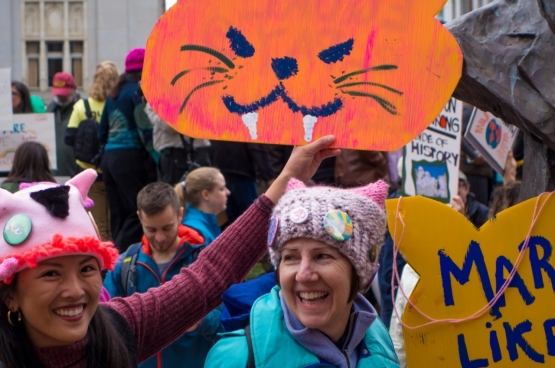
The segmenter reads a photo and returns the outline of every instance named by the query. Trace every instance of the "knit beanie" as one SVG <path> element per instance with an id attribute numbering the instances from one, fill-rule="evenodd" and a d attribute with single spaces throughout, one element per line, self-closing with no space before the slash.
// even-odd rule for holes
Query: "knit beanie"
<path id="1" fill-rule="evenodd" d="M 143 69 L 144 58 L 145 54 L 145 48 L 136 48 L 131 50 L 126 57 L 125 62 L 125 72 L 130 72 Z"/>
<path id="2" fill-rule="evenodd" d="M 384 207 L 389 185 L 381 181 L 362 187 L 351 189 L 341 189 L 329 187 L 307 187 L 300 181 L 292 179 L 287 186 L 287 190 L 273 210 L 268 237 L 268 243 L 272 264 L 277 268 L 281 260 L 281 253 L 283 245 L 290 240 L 298 238 L 308 238 L 323 242 L 335 248 L 345 256 L 354 267 L 360 281 L 360 291 L 366 291 L 369 286 L 379 267 L 378 260 L 379 251 L 383 244 L 386 227 L 386 218 Z"/>
<path id="3" fill-rule="evenodd" d="M 3 234 L 0 238 L 0 281 L 9 284 L 16 273 L 29 267 L 34 268 L 39 262 L 52 258 L 70 255 L 90 255 L 97 259 L 101 268 L 113 269 L 119 254 L 111 242 L 102 243 L 94 221 L 85 209 L 93 205 L 87 194 L 97 175 L 95 170 L 89 169 L 77 175 L 64 185 L 53 183 L 22 183 L 19 191 L 14 194 L 0 188 L 0 223 L 3 229 Z"/>

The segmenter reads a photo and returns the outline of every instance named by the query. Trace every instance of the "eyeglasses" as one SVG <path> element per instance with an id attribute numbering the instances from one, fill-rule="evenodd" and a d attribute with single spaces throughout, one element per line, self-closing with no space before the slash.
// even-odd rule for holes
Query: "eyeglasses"
<path id="1" fill-rule="evenodd" d="M 12 96 L 22 97 L 21 96 L 21 94 L 17 92 L 12 91 Z"/>

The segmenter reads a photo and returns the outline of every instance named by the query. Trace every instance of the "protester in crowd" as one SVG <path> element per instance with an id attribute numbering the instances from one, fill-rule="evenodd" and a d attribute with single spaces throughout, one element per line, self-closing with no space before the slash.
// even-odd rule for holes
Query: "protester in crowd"
<path id="1" fill-rule="evenodd" d="M 276 177 L 270 161 L 267 148 L 263 145 L 237 142 L 211 141 L 211 159 L 213 166 L 219 168 L 224 177 L 231 194 L 229 197 L 226 211 L 228 218 L 228 224 L 232 223 L 251 205 L 258 195 L 256 179 L 259 179 L 266 182 L 270 182 Z"/>
<path id="2" fill-rule="evenodd" d="M 12 103 L 12 110 L 14 114 L 34 113 L 32 106 L 30 98 L 30 93 L 28 87 L 24 83 L 17 81 L 11 81 Z"/>
<path id="3" fill-rule="evenodd" d="M 57 168 L 54 172 L 54 175 L 61 176 L 73 176 L 77 171 L 77 167 L 74 157 L 73 149 L 64 143 L 64 137 L 71 116 L 73 111 L 73 106 L 80 98 L 74 78 L 71 74 L 64 72 L 59 72 L 54 75 L 52 82 L 52 89 L 51 93 L 53 97 L 47 108 L 47 112 L 54 113 L 55 119 L 56 154 L 57 164 Z"/>
<path id="4" fill-rule="evenodd" d="M 106 191 L 110 213 L 110 230 L 116 246 L 123 252 L 132 244 L 140 241 L 143 235 L 141 225 L 137 213 L 136 200 L 138 192 L 150 182 L 151 174 L 149 170 L 148 160 L 149 154 L 144 147 L 134 115 L 136 107 L 143 104 L 142 97 L 137 94 L 141 78 L 144 58 L 144 48 L 139 48 L 129 51 L 125 61 L 125 71 L 119 78 L 117 83 L 108 96 L 101 118 L 98 135 L 102 157 L 101 165 Z"/>
<path id="5" fill-rule="evenodd" d="M 46 113 L 47 111 L 46 106 L 43 100 L 40 96 L 35 95 L 31 95 L 30 98 L 32 108 L 34 113 Z"/>
<path id="6" fill-rule="evenodd" d="M 377 259 L 386 227 L 384 205 L 388 186 L 383 181 L 353 190 L 334 189 L 327 187 L 306 188 L 302 183 L 293 180 L 289 185 L 289 190 L 280 200 L 273 211 L 268 238 L 272 262 L 276 268 L 277 287 L 254 302 L 250 316 L 250 325 L 245 329 L 224 336 L 210 352 L 205 367 L 237 367 L 254 366 L 277 367 L 285 365 L 289 367 L 314 366 L 355 367 L 398 367 L 398 362 L 388 333 L 373 307 L 359 292 L 367 290 L 378 269 Z"/>
<path id="7" fill-rule="evenodd" d="M 95 165 L 84 158 L 93 156 L 94 150 L 98 151 L 97 143 L 98 145 L 97 131 L 91 128 L 86 132 L 82 132 L 77 143 L 77 148 L 75 139 L 81 123 L 88 119 L 99 123 L 105 103 L 109 93 L 118 81 L 118 73 L 115 64 L 109 61 L 97 65 L 92 83 L 89 90 L 89 98 L 80 100 L 75 103 L 65 135 L 64 143 L 74 148 L 74 152 L 76 156 L 76 163 L 79 171 L 89 168 L 95 169 L 99 175 L 89 191 L 89 197 L 93 200 L 94 205 L 90 210 L 97 224 L 102 240 L 107 241 L 111 240 L 109 224 L 109 209 L 106 196 L 106 191 L 101 170 Z M 88 105 L 88 110 L 85 104 L 85 100 Z"/>
<path id="8" fill-rule="evenodd" d="M 489 208 L 476 200 L 475 195 L 471 190 L 471 186 L 467 179 L 466 175 L 461 171 L 459 173 L 459 179 L 458 194 L 452 197 L 451 206 L 464 215 L 478 228 L 482 226 L 489 218 Z"/>
<path id="9" fill-rule="evenodd" d="M 153 125 L 153 143 L 154 149 L 160 153 L 160 158 L 158 166 L 158 179 L 172 185 L 179 183 L 185 173 L 191 169 L 194 165 L 203 166 L 209 166 L 211 162 L 204 160 L 198 160 L 200 155 L 208 157 L 208 152 L 202 152 L 210 147 L 210 141 L 203 139 L 193 139 L 178 132 L 159 117 L 148 103 L 144 110 Z"/>
<path id="10" fill-rule="evenodd" d="M 7 190 L 12 193 L 18 192 L 21 183 L 48 182 L 56 182 L 49 168 L 50 164 L 47 152 L 44 146 L 37 142 L 29 141 L 21 144 L 15 151 L 12 167 L 5 181 L 0 186 L 0 188 Z"/>
<path id="11" fill-rule="evenodd" d="M 168 183 L 156 182 L 148 185 L 138 193 L 137 206 L 144 234 L 141 242 L 133 245 L 122 255 L 114 270 L 107 274 L 104 285 L 112 297 L 131 295 L 135 292 L 145 293 L 150 287 L 157 287 L 178 275 L 182 267 L 186 267 L 196 261 L 201 250 L 205 247 L 203 237 L 196 231 L 181 224 L 183 209 L 175 192 Z M 203 367 L 206 356 L 216 340 L 216 334 L 223 331 L 220 321 L 220 311 L 216 309 L 211 312 L 193 329 L 140 365 L 141 368 L 154 367 Z"/>
<path id="12" fill-rule="evenodd" d="M 521 187 L 521 181 L 512 181 L 508 183 L 496 188 L 494 194 L 492 204 L 489 215 L 491 217 L 495 216 L 498 213 L 518 203 Z"/>
<path id="13" fill-rule="evenodd" d="M 461 149 L 460 170 L 466 174 L 466 181 L 469 185 L 473 194 L 473 199 L 478 202 L 486 206 L 489 205 L 494 186 L 494 171 L 484 158 L 472 145 L 467 139 L 463 137 L 461 143 Z M 472 105 L 464 104 L 463 109 L 462 131 L 465 132 L 471 117 L 473 109 Z"/>
<path id="14" fill-rule="evenodd" d="M 387 152 L 375 151 L 351 150 L 342 150 L 341 154 L 336 158 L 335 167 L 335 183 L 343 187 L 351 187 L 369 184 L 381 180 L 389 181 L 389 170 Z"/>
<path id="15" fill-rule="evenodd" d="M 207 249 L 202 252 L 197 262 L 181 270 L 180 274 L 159 287 L 124 298 L 115 298 L 99 306 L 98 301 L 102 286 L 101 269 L 113 267 L 118 255 L 111 243 L 99 243 L 96 231 L 83 206 L 87 204 L 87 191 L 97 175 L 93 170 L 87 170 L 70 180 L 66 186 L 43 183 L 12 195 L 5 203 L 6 209 L 0 214 L 2 223 L 9 222 L 23 232 L 11 233 L 0 239 L 0 313 L 5 318 L 0 318 L 0 360 L 6 368 L 23 367 L 79 368 L 92 367 L 135 367 L 168 345 L 221 303 L 220 295 L 232 284 L 240 282 L 266 250 L 267 228 L 272 208 L 280 199 L 290 178 L 295 177 L 307 182 L 324 158 L 338 154 L 339 150 L 326 148 L 333 144 L 333 137 L 327 136 L 294 151 L 291 159 L 282 173 L 264 195 L 232 225 Z"/>
<path id="16" fill-rule="evenodd" d="M 226 210 L 227 202 L 230 192 L 227 188 L 225 179 L 218 169 L 210 167 L 202 167 L 194 170 L 189 173 L 184 181 L 176 185 L 175 189 L 181 201 L 186 207 L 185 215 L 182 222 L 186 226 L 190 227 L 200 232 L 204 238 L 207 246 L 213 242 L 216 237 L 220 235 L 221 230 L 218 224 L 216 216 L 221 212 Z"/>

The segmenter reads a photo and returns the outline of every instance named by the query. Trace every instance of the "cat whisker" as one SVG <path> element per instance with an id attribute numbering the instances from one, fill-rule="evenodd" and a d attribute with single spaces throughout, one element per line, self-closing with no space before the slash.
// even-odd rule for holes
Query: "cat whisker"
<path id="1" fill-rule="evenodd" d="M 194 51 L 206 53 L 213 56 L 218 59 L 225 64 L 228 68 L 233 69 L 235 68 L 235 64 L 228 58 L 224 55 L 218 51 L 208 47 L 197 45 L 189 44 L 191 45 L 185 45 L 181 46 L 180 50 L 183 51 Z"/>
<path id="2" fill-rule="evenodd" d="M 386 111 L 393 115 L 397 115 L 398 114 L 396 108 L 396 106 L 391 103 L 383 98 L 376 95 L 364 92 L 356 91 L 342 91 L 343 93 L 356 97 L 365 97 L 370 98 L 374 100 L 380 104 Z"/>
<path id="3" fill-rule="evenodd" d="M 209 81 L 196 86 L 191 91 L 186 97 L 180 109 L 180 114 L 182 113 L 191 96 L 197 91 L 200 89 L 224 82 L 224 80 L 215 80 L 213 81 Z"/>
<path id="4" fill-rule="evenodd" d="M 403 95 L 403 92 L 382 84 L 371 82 L 355 82 L 351 83 L 348 83 L 340 85 L 335 88 L 339 89 L 343 89 L 343 88 L 356 86 L 363 85 L 367 85 L 379 87 L 400 95 Z"/>
<path id="5" fill-rule="evenodd" d="M 362 70 L 356 71 L 346 74 L 345 74 L 338 78 L 333 81 L 336 84 L 340 83 L 355 75 L 364 74 L 371 71 L 393 70 L 399 68 L 395 65 L 388 64 L 384 64 L 382 65 L 381 65 Z"/>
<path id="6" fill-rule="evenodd" d="M 212 73 L 226 73 L 230 70 L 220 67 L 204 67 L 200 68 L 197 68 L 185 70 L 182 71 L 175 76 L 170 83 L 171 83 L 172 86 L 175 85 L 180 78 L 193 71 L 200 70 L 204 70 L 209 71 Z"/>

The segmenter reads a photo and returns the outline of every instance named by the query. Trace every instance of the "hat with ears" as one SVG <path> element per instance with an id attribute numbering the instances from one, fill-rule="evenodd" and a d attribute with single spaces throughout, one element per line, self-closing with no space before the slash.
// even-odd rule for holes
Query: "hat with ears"
<path id="1" fill-rule="evenodd" d="M 94 170 L 88 169 L 75 176 L 64 185 L 49 182 L 21 184 L 20 191 L 13 194 L 0 188 L 0 223 L 3 233 L 0 239 L 0 281 L 9 284 L 16 273 L 28 267 L 33 268 L 40 262 L 51 258 L 69 255 L 90 255 L 98 260 L 100 268 L 112 269 L 119 255 L 111 242 L 101 242 L 94 220 L 85 209 L 93 205 L 87 194 L 97 175 Z"/>
<path id="2" fill-rule="evenodd" d="M 126 57 L 125 62 L 125 72 L 130 72 L 143 69 L 144 60 L 145 54 L 145 48 L 136 48 L 131 50 Z"/>
<path id="3" fill-rule="evenodd" d="M 275 207 L 273 211 L 268 238 L 268 244 L 273 265 L 277 268 L 281 260 L 282 246 L 290 240 L 298 238 L 308 238 L 320 241 L 335 248 L 345 256 L 353 266 L 360 280 L 360 290 L 364 291 L 368 289 L 379 267 L 378 260 L 379 252 L 383 244 L 386 227 L 386 217 L 384 209 L 385 200 L 388 193 L 388 186 L 385 182 L 381 181 L 362 187 L 350 189 L 341 189 L 329 187 L 307 187 L 300 181 L 293 179 L 288 183 L 286 192 Z"/>

